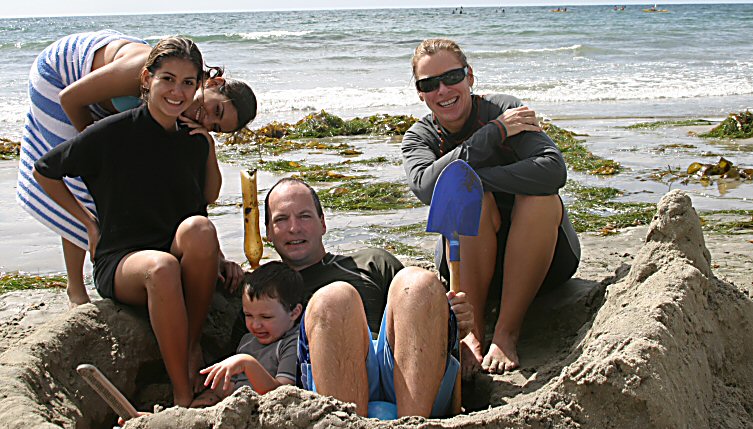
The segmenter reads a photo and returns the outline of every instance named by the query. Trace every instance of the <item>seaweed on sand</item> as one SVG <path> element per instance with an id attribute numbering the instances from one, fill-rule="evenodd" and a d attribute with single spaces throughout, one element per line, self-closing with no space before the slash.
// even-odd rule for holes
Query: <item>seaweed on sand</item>
<path id="1" fill-rule="evenodd" d="M 417 207 L 423 205 L 410 191 L 407 185 L 403 183 L 387 182 L 365 183 L 354 180 L 349 180 L 331 188 L 319 191 L 322 205 L 334 210 L 360 210 L 364 211 L 401 209 Z"/>
<path id="2" fill-rule="evenodd" d="M 600 235 L 607 235 L 617 233 L 620 228 L 639 225 L 648 224 L 654 215 L 656 208 L 655 204 L 610 201 L 623 194 L 618 189 L 609 187 L 593 187 L 585 186 L 573 181 L 569 181 L 562 192 L 570 198 L 567 204 L 569 215 L 574 227 L 577 232 L 595 232 Z"/>
<path id="3" fill-rule="evenodd" d="M 747 139 L 753 137 L 753 113 L 749 111 L 732 113 L 716 127 L 712 128 L 709 132 L 700 134 L 699 137 L 714 138 Z"/>
<path id="4" fill-rule="evenodd" d="M 0 137 L 0 160 L 18 159 L 20 154 L 20 143 L 6 138 Z"/>
<path id="5" fill-rule="evenodd" d="M 650 122 L 642 122 L 619 128 L 632 129 L 654 129 L 670 127 L 697 126 L 707 126 L 712 124 L 712 122 L 704 119 L 689 119 L 685 120 L 675 120 L 671 121 L 667 120 Z"/>
<path id="6" fill-rule="evenodd" d="M 556 144 L 562 153 L 568 166 L 576 171 L 585 172 L 596 175 L 613 175 L 621 172 L 621 167 L 619 163 L 615 161 L 602 158 L 593 154 L 583 145 L 581 141 L 575 138 L 576 134 L 548 122 L 543 124 L 543 129 Z"/>
<path id="7" fill-rule="evenodd" d="M 15 272 L 16 273 L 0 273 L 0 295 L 9 292 L 20 290 L 51 288 L 65 288 L 67 284 L 67 280 L 66 276 L 59 275 L 47 276 L 32 275 Z"/>

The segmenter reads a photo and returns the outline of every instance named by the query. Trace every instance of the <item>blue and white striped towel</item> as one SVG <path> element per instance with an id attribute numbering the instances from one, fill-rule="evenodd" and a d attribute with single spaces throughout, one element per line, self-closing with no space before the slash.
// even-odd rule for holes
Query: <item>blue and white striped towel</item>
<path id="1" fill-rule="evenodd" d="M 32 176 L 33 165 L 40 157 L 59 144 L 75 136 L 77 132 L 60 105 L 59 94 L 64 88 L 90 73 L 95 52 L 114 40 L 123 39 L 141 43 L 147 43 L 142 40 L 128 36 L 112 30 L 69 35 L 55 42 L 40 53 L 31 68 L 29 82 L 30 109 L 27 115 L 22 139 L 17 189 L 17 200 L 24 209 L 43 224 L 81 248 L 88 250 L 88 241 L 85 227 L 69 213 L 51 200 Z M 64 178 L 65 182 L 75 197 L 96 215 L 96 211 L 93 199 L 80 178 Z M 90 105 L 92 116 L 97 120 L 110 114 L 97 105 Z"/>

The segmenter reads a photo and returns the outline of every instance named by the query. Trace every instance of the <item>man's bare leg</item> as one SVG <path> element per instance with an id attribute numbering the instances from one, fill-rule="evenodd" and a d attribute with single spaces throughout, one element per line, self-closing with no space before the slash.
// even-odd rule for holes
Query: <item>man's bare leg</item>
<path id="1" fill-rule="evenodd" d="M 362 302 L 358 293 L 352 286 L 346 283 L 336 282 L 320 289 L 314 293 L 307 306 L 304 323 L 308 338 L 313 377 L 318 393 L 334 397 L 342 401 L 356 404 L 357 413 L 362 416 L 367 416 L 368 412 L 369 392 L 368 377 L 366 365 L 371 339 L 368 334 L 368 325 Z"/>
<path id="2" fill-rule="evenodd" d="M 516 195 L 511 217 L 511 225 L 508 237 L 504 263 L 503 288 L 499 314 L 491 346 L 482 363 L 483 369 L 493 373 L 499 373 L 519 367 L 519 358 L 517 352 L 517 342 L 525 315 L 549 270 L 557 241 L 558 230 L 562 217 L 562 204 L 558 195 L 542 196 L 528 196 Z"/>
<path id="3" fill-rule="evenodd" d="M 83 267 L 87 250 L 82 249 L 64 238 L 62 238 L 63 255 L 67 273 L 67 287 L 66 291 L 68 296 L 69 304 L 69 308 L 75 308 L 76 306 L 90 302 L 84 283 L 84 278 Z"/>
<path id="4" fill-rule="evenodd" d="M 218 273 L 219 244 L 215 227 L 208 218 L 201 216 L 193 216 L 183 221 L 178 227 L 171 251 L 180 261 L 183 290 L 188 320 L 188 342 L 189 351 L 188 366 L 189 376 L 195 392 L 203 389 L 203 381 L 199 375 L 199 370 L 204 367 L 204 360 L 200 343 L 201 331 L 211 304 Z"/>
<path id="5" fill-rule="evenodd" d="M 429 417 L 445 371 L 447 352 L 449 307 L 444 288 L 438 278 L 430 272 L 416 267 L 406 267 L 397 274 L 389 288 L 387 311 L 387 337 L 394 354 L 394 382 L 399 416 L 418 416 Z"/>
<path id="6" fill-rule="evenodd" d="M 501 217 L 492 192 L 486 192 L 484 196 L 478 236 L 461 236 L 460 241 L 460 284 L 460 290 L 466 293 L 468 301 L 474 307 L 474 327 L 471 333 L 462 340 L 462 373 L 465 378 L 469 377 L 478 370 L 483 360 L 485 328 L 485 311 L 489 288 L 493 277 L 496 266 L 497 246 L 497 233 L 501 225 Z M 449 248 L 445 253 L 449 256 Z"/>

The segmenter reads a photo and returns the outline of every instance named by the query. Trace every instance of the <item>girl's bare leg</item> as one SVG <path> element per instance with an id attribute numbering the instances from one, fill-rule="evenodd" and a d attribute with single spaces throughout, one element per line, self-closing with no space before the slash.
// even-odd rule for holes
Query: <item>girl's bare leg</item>
<path id="1" fill-rule="evenodd" d="M 66 291 L 68 296 L 69 304 L 69 308 L 73 308 L 79 305 L 90 302 L 90 299 L 85 288 L 83 268 L 86 254 L 86 250 L 82 249 L 64 238 L 62 238 L 62 243 L 63 253 L 67 274 L 67 287 Z"/>
<path id="2" fill-rule="evenodd" d="M 218 275 L 219 259 L 219 244 L 215 227 L 208 218 L 201 216 L 193 216 L 183 221 L 178 228 L 170 252 L 179 259 L 185 304 L 188 321 L 188 365 L 189 377 L 196 391 L 204 388 L 200 379 L 198 371 L 205 366 L 200 343 L 201 332 L 210 306 Z"/>
<path id="3" fill-rule="evenodd" d="M 482 368 L 492 373 L 499 373 L 519 367 L 519 358 L 517 352 L 517 343 L 523 321 L 529 306 L 536 295 L 549 269 L 553 257 L 558 235 L 558 230 L 562 217 L 562 204 L 558 195 L 542 196 L 530 196 L 516 195 L 511 218 L 511 226 L 507 241 L 503 271 L 503 287 L 499 314 L 491 346 L 483 360 Z"/>
<path id="4" fill-rule="evenodd" d="M 173 385 L 174 404 L 188 408 L 193 398 L 193 391 L 188 379 L 188 321 L 181 280 L 181 266 L 176 257 L 166 252 L 147 250 L 132 253 L 123 258 L 119 264 L 115 276 L 115 296 L 121 302 L 132 305 L 147 305 L 152 326 L 169 376 Z"/>

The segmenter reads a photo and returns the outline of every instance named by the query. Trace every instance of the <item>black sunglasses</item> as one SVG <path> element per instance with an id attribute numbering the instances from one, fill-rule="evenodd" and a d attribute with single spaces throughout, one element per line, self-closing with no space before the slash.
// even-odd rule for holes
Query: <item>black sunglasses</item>
<path id="1" fill-rule="evenodd" d="M 458 84 L 460 82 L 468 75 L 468 66 L 450 70 L 438 76 L 424 78 L 416 81 L 415 84 L 418 91 L 423 92 L 431 92 L 436 90 L 439 88 L 440 82 L 444 83 L 446 86 Z"/>

